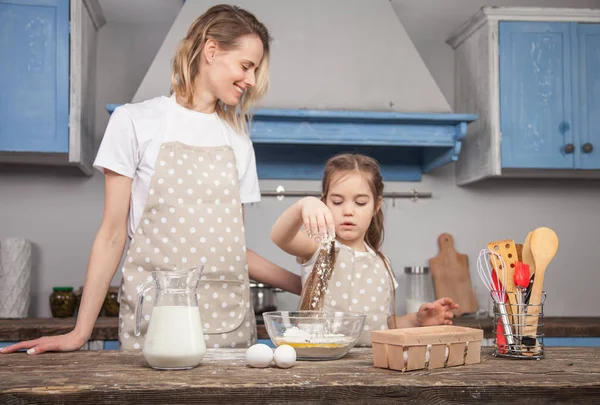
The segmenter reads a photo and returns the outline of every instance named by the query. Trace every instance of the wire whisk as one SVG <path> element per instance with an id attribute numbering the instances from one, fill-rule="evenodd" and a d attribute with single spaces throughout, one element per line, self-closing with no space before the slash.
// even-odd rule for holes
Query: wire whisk
<path id="1" fill-rule="evenodd" d="M 499 279 L 495 269 L 504 269 L 505 263 L 500 255 L 497 253 L 488 249 L 484 249 L 479 252 L 477 266 L 478 274 L 486 287 L 490 292 L 492 297 L 496 303 L 505 303 L 505 296 L 506 272 L 502 271 Z"/>
<path id="2" fill-rule="evenodd" d="M 499 310 L 504 334 L 509 347 L 512 349 L 514 345 L 514 337 L 512 332 L 511 325 L 506 307 L 506 292 L 505 288 L 506 282 L 506 270 L 505 263 L 501 256 L 497 253 L 488 249 L 482 249 L 479 254 L 477 264 L 478 273 L 482 281 L 490 293 Z"/>

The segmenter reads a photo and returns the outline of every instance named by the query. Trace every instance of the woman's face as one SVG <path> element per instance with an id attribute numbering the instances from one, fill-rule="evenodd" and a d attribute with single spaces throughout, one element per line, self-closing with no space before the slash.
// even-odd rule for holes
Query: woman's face
<path id="1" fill-rule="evenodd" d="M 256 83 L 256 70 L 260 63 L 263 57 L 263 46 L 261 41 L 258 36 L 251 34 L 239 38 L 238 43 L 238 47 L 229 51 L 225 51 L 216 47 L 211 51 L 209 47 L 207 54 L 208 61 L 206 65 L 206 84 L 209 90 L 215 98 L 220 100 L 227 105 L 237 105 L 248 88 L 253 87 Z"/>

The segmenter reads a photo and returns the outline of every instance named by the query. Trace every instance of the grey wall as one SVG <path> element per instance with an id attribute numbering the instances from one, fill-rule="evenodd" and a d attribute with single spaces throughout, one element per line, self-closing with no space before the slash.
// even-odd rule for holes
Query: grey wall
<path id="1" fill-rule="evenodd" d="M 600 279 L 593 256 L 597 247 L 597 233 L 600 228 L 600 181 L 546 181 L 501 180 L 467 188 L 454 187 L 453 167 L 449 166 L 425 177 L 421 183 L 387 183 L 387 190 L 405 191 L 412 188 L 433 193 L 433 199 L 414 202 L 405 200 L 386 201 L 386 239 L 384 247 L 399 274 L 404 265 L 422 265 L 437 252 L 436 238 L 442 231 L 454 234 L 458 250 L 469 255 L 472 277 L 481 302 L 486 302 L 486 292 L 479 281 L 474 267 L 478 251 L 492 240 L 511 238 L 522 242 L 528 230 L 544 225 L 555 229 L 560 239 L 559 253 L 548 269 L 545 286 L 548 293 L 546 312 L 553 315 L 599 315 L 595 298 Z M 63 171 L 52 171 L 44 175 L 33 169 L 0 168 L 0 237 L 23 236 L 30 238 L 36 246 L 33 292 L 34 300 L 31 315 L 49 316 L 47 297 L 53 285 L 82 285 L 90 247 L 101 218 L 103 202 L 103 177 L 97 174 L 92 179 L 75 176 Z M 97 130 L 100 139 L 107 120 L 103 104 L 131 100 L 174 18 L 175 14 L 166 17 L 163 23 L 132 24 L 110 22 L 99 32 Z M 436 1 L 432 0 L 406 1 L 393 0 L 392 4 L 421 56 L 450 104 L 453 99 L 453 52 L 444 42 L 450 32 L 485 4 L 477 0 Z M 247 208 L 247 227 L 249 246 L 270 259 L 294 271 L 298 270 L 294 260 L 278 250 L 268 239 L 269 230 L 276 217 L 294 200 L 266 200 Z M 600 7 L 600 0 L 574 1 L 514 1 L 502 0 L 495 5 L 536 5 L 584 7 Z M 261 181 L 262 190 L 273 190 L 280 183 L 290 190 L 313 190 L 318 188 L 318 182 L 285 182 Z M 281 309 L 293 308 L 298 300 L 287 293 L 279 297 Z M 380 25 L 375 23 L 365 23 L 364 31 Z M 360 105 L 361 99 L 352 99 L 349 103 Z M 398 311 L 403 312 L 404 304 L 399 300 Z M 283 76 L 277 87 L 286 87 Z M 299 66 L 298 76 L 303 76 L 303 66 Z"/>

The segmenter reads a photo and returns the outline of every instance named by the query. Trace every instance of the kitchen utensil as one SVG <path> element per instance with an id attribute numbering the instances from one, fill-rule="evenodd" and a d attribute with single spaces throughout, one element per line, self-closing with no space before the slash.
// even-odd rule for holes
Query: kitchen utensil
<path id="1" fill-rule="evenodd" d="M 500 312 L 500 316 L 503 327 L 505 338 L 509 348 L 513 347 L 514 341 L 513 334 L 511 328 L 511 323 L 506 308 L 506 292 L 504 287 L 505 283 L 505 278 L 506 272 L 500 272 L 498 277 L 494 269 L 505 268 L 505 264 L 501 256 L 492 250 L 486 249 L 482 249 L 479 254 L 477 264 L 478 273 L 483 283 L 490 292 L 495 303 Z M 500 351 L 506 348 L 499 348 Z"/>
<path id="2" fill-rule="evenodd" d="M 152 368 L 166 370 L 189 369 L 198 365 L 204 356 L 206 349 L 198 304 L 198 286 L 203 268 L 201 265 L 171 271 L 163 270 L 156 270 L 152 272 L 152 277 L 138 288 L 138 297 L 135 310 L 136 320 L 134 334 L 140 337 L 141 331 L 142 310 L 145 295 L 152 289 L 156 288 L 156 299 L 152 301 L 154 304 L 150 321 L 144 342 L 142 354 L 147 362 Z"/>
<path id="3" fill-rule="evenodd" d="M 290 345 L 296 350 L 298 360 L 331 360 L 343 357 L 357 342 L 364 325 L 366 314 L 350 312 L 338 312 L 312 311 L 284 311 L 264 312 L 263 316 L 267 333 L 275 346 Z"/>
<path id="4" fill-rule="evenodd" d="M 504 325 L 502 321 L 502 319 L 499 319 L 497 324 L 496 326 L 495 335 L 498 349 L 499 353 L 504 354 L 507 352 L 506 348 L 508 347 L 505 334 L 504 333 Z"/>
<path id="5" fill-rule="evenodd" d="M 525 310 L 524 295 L 529 283 L 529 266 L 517 260 L 514 273 L 514 283 L 517 289 L 517 311 L 515 316 L 513 313 L 513 317 L 516 318 L 516 325 L 517 331 L 515 340 L 519 341 L 521 340 L 524 324 Z"/>
<path id="6" fill-rule="evenodd" d="M 457 253 L 454 247 L 454 241 L 452 235 L 445 233 L 438 237 L 439 254 L 429 260 L 429 266 L 431 270 L 434 283 L 436 298 L 449 297 L 459 304 L 459 307 L 451 311 L 457 316 L 467 313 L 473 313 L 477 312 L 478 304 L 476 296 L 472 286 L 468 263 L 468 258 L 466 255 Z"/>
<path id="7" fill-rule="evenodd" d="M 529 304 L 530 296 L 531 296 L 531 292 L 535 277 L 535 274 L 533 274 L 530 279 L 529 282 L 528 286 L 526 290 L 524 298 L 524 302 L 527 304 Z"/>
<path id="8" fill-rule="evenodd" d="M 524 328 L 527 323 L 527 318 L 525 318 L 523 328 L 521 332 L 522 336 L 521 337 L 521 344 L 527 347 L 539 346 L 536 337 L 523 336 Z M 527 315 L 533 285 L 535 278 L 535 272 L 531 277 L 527 288 L 525 294 L 524 298 L 525 308 L 525 312 Z M 540 314 L 537 318 L 539 319 Z"/>
<path id="9" fill-rule="evenodd" d="M 502 315 L 498 319 L 496 327 L 496 339 L 498 352 L 501 354 L 505 354 L 507 352 L 507 348 L 509 348 L 504 331 L 504 322 L 502 322 Z M 492 265 L 492 290 L 496 291 L 500 291 L 502 289 L 499 281 L 498 280 L 496 271 L 494 270 Z M 506 293 L 504 293 L 504 303 L 508 302 L 508 297 Z M 507 329 L 510 329 L 510 325 L 509 325 Z"/>
<path id="10" fill-rule="evenodd" d="M 500 240 L 500 241 L 488 243 L 488 248 L 501 256 L 506 266 L 500 269 L 496 268 L 494 269 L 498 272 L 500 279 L 507 281 L 503 285 L 508 295 L 510 305 L 508 309 L 509 317 L 512 321 L 512 324 L 515 324 L 515 319 L 510 315 L 516 311 L 516 290 L 513 279 L 515 266 L 518 256 L 514 241 L 512 240 Z"/>
<path id="11" fill-rule="evenodd" d="M 275 294 L 283 291 L 284 290 L 251 280 L 249 285 L 251 298 L 253 302 L 254 314 L 259 315 L 265 312 L 276 311 Z"/>
<path id="12" fill-rule="evenodd" d="M 525 245 L 521 244 L 515 244 L 515 246 L 517 253 L 517 259 L 518 261 L 522 261 L 522 256 L 523 246 Z"/>
<path id="13" fill-rule="evenodd" d="M 534 230 L 531 235 L 530 246 L 535 265 L 535 279 L 533 285 L 527 313 L 526 322 L 523 332 L 523 336 L 536 337 L 542 297 L 543 285 L 546 268 L 555 256 L 558 249 L 558 238 L 556 234 L 552 229 L 545 227 L 541 227 Z M 538 342 L 536 338 L 536 349 L 528 352 L 531 356 L 538 350 Z"/>
<path id="14" fill-rule="evenodd" d="M 528 265 L 530 273 L 530 278 L 535 272 L 535 265 L 533 257 L 531 252 L 530 243 L 532 232 L 529 232 L 527 235 L 523 245 L 522 258 L 520 259 L 519 260 Z"/>

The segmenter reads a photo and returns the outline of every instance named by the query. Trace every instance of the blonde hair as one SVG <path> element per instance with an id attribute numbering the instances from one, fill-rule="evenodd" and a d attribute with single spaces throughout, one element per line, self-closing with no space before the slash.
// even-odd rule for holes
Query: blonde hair
<path id="1" fill-rule="evenodd" d="M 192 23 L 185 38 L 180 42 L 173 61 L 171 95 L 173 92 L 189 106 L 193 106 L 194 90 L 194 84 L 200 72 L 200 64 L 202 51 L 207 40 L 213 39 L 222 50 L 231 50 L 237 48 L 239 39 L 246 35 L 255 35 L 261 40 L 263 47 L 263 57 L 256 70 L 256 81 L 255 86 L 247 88 L 239 106 L 228 106 L 219 99 L 216 106 L 217 114 L 239 132 L 249 134 L 248 125 L 252 118 L 250 111 L 254 105 L 264 97 L 268 89 L 269 81 L 269 46 L 271 38 L 267 29 L 253 14 L 237 6 L 223 5 L 216 5 L 209 9 Z"/>

